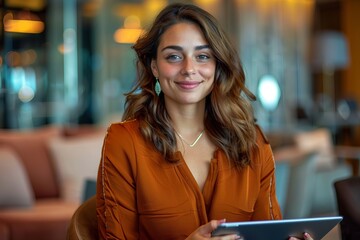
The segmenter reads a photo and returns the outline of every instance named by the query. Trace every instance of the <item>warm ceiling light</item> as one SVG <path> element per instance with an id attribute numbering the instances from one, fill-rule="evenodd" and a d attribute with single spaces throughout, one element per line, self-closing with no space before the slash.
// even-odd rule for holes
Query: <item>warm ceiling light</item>
<path id="1" fill-rule="evenodd" d="M 143 30 L 141 29 L 133 29 L 119 28 L 114 34 L 114 40 L 118 43 L 135 43 L 143 32 Z"/>
<path id="2" fill-rule="evenodd" d="M 115 33 L 114 34 L 114 38 L 115 42 L 120 43 L 135 43 L 143 32 L 144 31 L 141 27 L 141 23 L 140 18 L 134 15 L 129 15 L 131 16 L 126 17 L 124 21 L 124 27 L 122 28 L 117 29 Z"/>
<path id="3" fill-rule="evenodd" d="M 43 32 L 44 28 L 44 24 L 42 21 L 26 20 L 19 20 L 12 19 L 5 21 L 5 30 L 6 32 L 23 33 L 28 33 L 35 34 Z"/>
<path id="4" fill-rule="evenodd" d="M 4 25 L 4 29 L 6 32 L 23 33 L 30 33 L 34 34 L 43 32 L 44 30 L 44 22 L 40 20 L 38 16 L 35 14 L 28 11 L 22 11 L 20 12 L 9 12 L 5 14 L 3 19 Z"/>

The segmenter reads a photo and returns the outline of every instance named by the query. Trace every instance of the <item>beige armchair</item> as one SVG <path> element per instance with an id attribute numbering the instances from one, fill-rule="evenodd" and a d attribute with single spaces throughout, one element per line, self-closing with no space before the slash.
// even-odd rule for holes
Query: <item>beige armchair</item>
<path id="1" fill-rule="evenodd" d="M 313 183 L 311 185 L 312 188 L 311 215 L 327 215 L 336 213 L 336 196 L 333 187 L 334 182 L 340 179 L 350 177 L 355 171 L 352 167 L 346 160 L 349 159 L 360 159 L 360 147 L 344 146 L 336 146 L 333 142 L 331 134 L 329 130 L 325 128 L 312 129 L 313 130 L 296 133 L 294 137 L 294 140 L 297 147 L 306 151 L 316 151 L 317 155 L 315 160 L 314 179 Z"/>
<path id="2" fill-rule="evenodd" d="M 316 151 L 308 151 L 295 146 L 286 146 L 288 147 L 283 147 L 274 151 L 274 157 L 276 161 L 276 194 L 283 214 L 283 218 L 287 219 L 296 218 L 304 218 L 310 216 L 312 193 L 312 186 L 314 177 L 316 158 Z"/>

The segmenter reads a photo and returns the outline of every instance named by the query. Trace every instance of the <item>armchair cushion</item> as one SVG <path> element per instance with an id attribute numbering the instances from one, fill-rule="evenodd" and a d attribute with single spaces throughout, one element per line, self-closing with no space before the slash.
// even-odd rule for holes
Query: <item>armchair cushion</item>
<path id="1" fill-rule="evenodd" d="M 0 147 L 0 208 L 25 207 L 31 207 L 34 202 L 34 195 L 28 177 L 24 168 L 21 162 L 16 155 L 11 149 L 4 147 Z"/>
<path id="2" fill-rule="evenodd" d="M 78 137 L 67 138 L 63 137 L 56 138 L 51 140 L 49 145 L 50 147 L 58 174 L 60 182 L 61 196 L 64 200 L 68 202 L 81 203 L 83 200 L 83 196 L 85 189 L 85 181 L 91 179 L 96 180 L 98 167 L 100 162 L 101 150 L 104 137 L 104 132 Z"/>

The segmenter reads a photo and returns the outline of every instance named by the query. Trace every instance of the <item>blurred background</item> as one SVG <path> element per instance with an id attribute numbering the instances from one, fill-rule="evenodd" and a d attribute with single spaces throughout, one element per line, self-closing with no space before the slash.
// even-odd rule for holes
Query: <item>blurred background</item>
<path id="1" fill-rule="evenodd" d="M 124 108 L 124 93 L 130 90 L 136 78 L 135 57 L 132 46 L 142 32 L 146 30 L 159 11 L 169 3 L 184 2 L 196 4 L 214 15 L 228 34 L 238 51 L 245 70 L 247 87 L 259 98 L 253 105 L 257 121 L 266 133 L 272 146 L 276 163 L 276 191 L 284 218 L 294 218 L 324 215 L 348 215 L 338 209 L 337 196 L 333 184 L 341 179 L 359 175 L 360 143 L 360 117 L 359 112 L 360 90 L 360 27 L 360 0 L 195 0 L 191 1 L 139 0 L 0 0 L 0 147 L 9 147 L 25 166 L 31 187 L 27 186 L 30 197 L 18 197 L 26 191 L 9 183 L 19 183 L 19 173 L 6 167 L 10 161 L 8 149 L 0 155 L 0 162 L 7 164 L 0 167 L 3 184 L 0 188 L 1 196 L 8 196 L 8 201 L 0 200 L 0 206 L 13 206 L 15 200 L 31 199 L 25 206 L 38 206 L 44 198 L 60 198 L 51 211 L 46 210 L 50 215 L 43 218 L 46 223 L 53 211 L 58 211 L 59 228 L 43 234 L 48 227 L 37 221 L 38 207 L 32 208 L 35 221 L 31 226 L 33 236 L 23 229 L 22 217 L 28 218 L 26 210 L 21 217 L 15 210 L 19 223 L 12 231 L 21 237 L 12 239 L 64 239 L 67 225 L 74 211 L 80 202 L 95 194 L 96 174 L 106 127 L 112 122 L 120 121 Z M 358 206 L 360 196 L 354 198 L 356 191 L 351 190 L 340 199 L 355 200 L 348 213 L 359 216 L 352 206 Z M 0 211 L 0 240 L 1 236 L 1 223 L 12 221 L 6 211 Z M 342 239 L 337 227 L 327 240 Z M 65 204 L 71 200 L 76 204 L 70 208 Z M 360 225 L 350 225 L 358 231 Z"/>
<path id="2" fill-rule="evenodd" d="M 163 6 L 176 1 L 156 0 L 0 0 L 0 33 L 0 129 L 28 129 L 50 124 L 72 125 L 83 124 L 106 125 L 110 122 L 121 120 L 124 104 L 124 93 L 130 89 L 136 77 L 134 53 L 130 47 Z M 245 69 L 248 87 L 259 97 L 253 106 L 259 123 L 266 131 L 320 127 L 329 128 L 337 142 L 349 141 L 353 144 L 358 144 L 360 139 L 358 128 L 360 122 L 357 105 L 360 98 L 360 69 L 355 67 L 360 61 L 360 30 L 354 23 L 359 22 L 360 1 L 356 0 L 196 0 L 175 2 L 189 2 L 201 6 L 216 16 L 237 48 Z"/>

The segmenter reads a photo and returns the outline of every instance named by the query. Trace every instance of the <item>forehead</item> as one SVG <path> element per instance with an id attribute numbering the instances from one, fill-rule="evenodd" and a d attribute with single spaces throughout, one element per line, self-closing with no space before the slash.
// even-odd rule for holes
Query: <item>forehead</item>
<path id="1" fill-rule="evenodd" d="M 201 45 L 208 44 L 203 33 L 198 25 L 195 24 L 190 22 L 181 22 L 173 25 L 168 28 L 162 35 L 160 39 L 159 46 L 159 48 L 164 47 L 168 45 Z"/>

